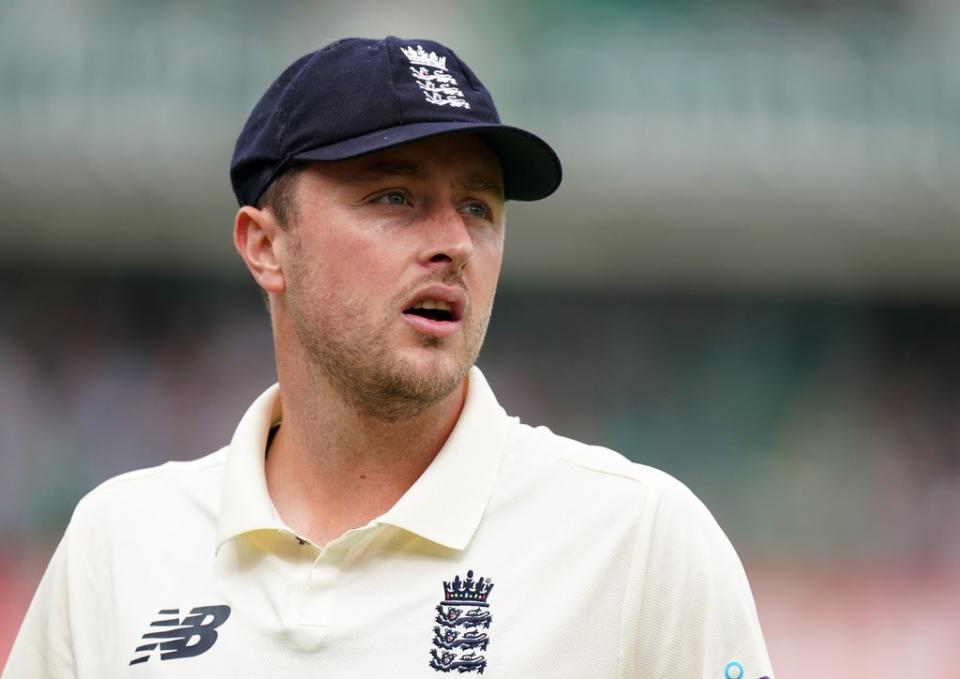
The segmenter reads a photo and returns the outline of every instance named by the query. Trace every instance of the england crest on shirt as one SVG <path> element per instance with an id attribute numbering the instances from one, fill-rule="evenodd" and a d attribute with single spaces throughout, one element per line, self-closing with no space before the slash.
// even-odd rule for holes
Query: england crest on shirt
<path id="1" fill-rule="evenodd" d="M 451 582 L 443 581 L 444 599 L 436 607 L 433 647 L 430 651 L 430 667 L 441 672 L 455 671 L 459 673 L 472 672 L 483 673 L 487 664 L 485 655 L 489 642 L 489 630 L 492 619 L 488 599 L 494 585 L 490 578 L 479 577 L 475 578 L 473 570 L 467 570 L 466 578 L 462 579 L 457 575 Z"/>

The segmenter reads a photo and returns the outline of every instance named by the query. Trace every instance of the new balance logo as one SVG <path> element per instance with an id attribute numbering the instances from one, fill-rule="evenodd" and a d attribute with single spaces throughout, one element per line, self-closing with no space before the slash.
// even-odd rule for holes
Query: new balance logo
<path id="1" fill-rule="evenodd" d="M 179 609 L 163 609 L 158 612 L 158 616 L 166 616 L 150 623 L 151 628 L 161 628 L 143 635 L 142 641 L 150 641 L 135 648 L 135 654 L 144 653 L 130 661 L 129 665 L 147 662 L 155 649 L 159 649 L 161 661 L 198 656 L 211 648 L 218 638 L 217 628 L 227 620 L 231 612 L 230 607 L 225 605 L 216 605 L 192 608 L 189 615 L 180 620 Z"/>

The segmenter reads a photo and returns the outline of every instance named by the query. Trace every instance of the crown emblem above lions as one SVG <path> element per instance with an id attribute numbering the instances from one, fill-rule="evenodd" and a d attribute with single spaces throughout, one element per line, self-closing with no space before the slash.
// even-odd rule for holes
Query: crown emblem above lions
<path id="1" fill-rule="evenodd" d="M 410 46 L 400 48 L 411 64 L 418 64 L 446 71 L 446 56 L 441 57 L 432 51 L 428 52 L 420 45 L 416 45 L 416 49 Z"/>
<path id="2" fill-rule="evenodd" d="M 473 571 L 468 569 L 466 578 L 462 580 L 457 576 L 450 582 L 444 581 L 444 593 L 446 602 L 460 604 L 486 605 L 486 601 L 493 587 L 492 579 L 480 577 L 475 580 Z"/>
<path id="3" fill-rule="evenodd" d="M 453 109 L 470 109 L 471 107 L 458 85 L 456 78 L 447 71 L 446 64 L 446 56 L 441 57 L 434 52 L 427 52 L 421 45 L 417 45 L 415 50 L 412 46 L 401 47 L 402 51 L 411 63 L 409 69 L 423 95 L 426 102 L 438 106 L 448 106 Z"/>
<path id="4" fill-rule="evenodd" d="M 474 577 L 474 570 L 468 570 L 465 578 L 461 579 L 458 574 L 452 581 L 443 581 L 444 600 L 436 606 L 434 636 L 430 652 L 429 667 L 443 673 L 456 672 L 460 674 L 470 672 L 483 673 L 487 666 L 486 652 L 490 643 L 489 630 L 493 619 L 488 598 L 494 586 L 490 578 Z"/>

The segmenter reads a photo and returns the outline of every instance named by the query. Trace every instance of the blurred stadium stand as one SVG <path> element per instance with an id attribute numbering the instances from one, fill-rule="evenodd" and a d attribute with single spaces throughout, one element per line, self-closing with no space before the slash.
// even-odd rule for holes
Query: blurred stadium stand
<path id="1" fill-rule="evenodd" d="M 234 207 L 226 174 L 232 143 L 251 105 L 280 68 L 325 41 L 354 34 L 434 37 L 455 46 L 496 95 L 504 119 L 542 132 L 565 160 L 566 184 L 542 205 L 511 204 L 503 285 L 481 363 L 509 410 L 564 434 L 606 445 L 681 477 L 711 506 L 747 562 L 778 676 L 885 677 L 960 673 L 960 575 L 960 24 L 960 9 L 947 0 L 867 2 L 496 1 L 488 3 L 353 3 L 157 2 L 6 0 L 0 9 L 0 183 L 4 241 L 0 251 L 0 456 L 0 665 L 40 573 L 78 498 L 105 478 L 128 469 L 202 455 L 227 441 L 240 412 L 273 377 L 269 330 L 260 301 L 228 242 Z"/>

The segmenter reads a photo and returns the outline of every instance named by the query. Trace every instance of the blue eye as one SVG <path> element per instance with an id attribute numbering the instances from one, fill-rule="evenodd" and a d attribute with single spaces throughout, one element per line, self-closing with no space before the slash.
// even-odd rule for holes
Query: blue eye
<path id="1" fill-rule="evenodd" d="M 408 200 L 405 194 L 398 192 L 391 192 L 382 195 L 376 199 L 376 202 L 384 203 L 384 204 L 400 206 L 408 204 Z"/>
<path id="2" fill-rule="evenodd" d="M 482 219 L 487 219 L 491 218 L 490 210 L 486 206 L 481 203 L 470 203 L 463 208 L 464 210 L 469 216 Z"/>

